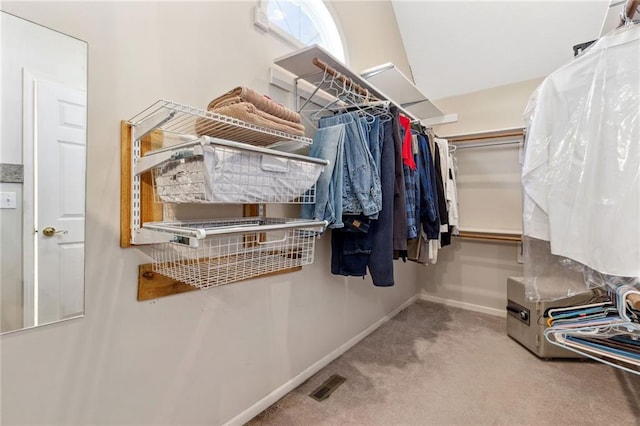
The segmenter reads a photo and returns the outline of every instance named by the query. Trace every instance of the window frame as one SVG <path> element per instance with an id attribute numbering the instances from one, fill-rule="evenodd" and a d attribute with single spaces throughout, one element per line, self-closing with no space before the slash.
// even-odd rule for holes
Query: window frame
<path id="1" fill-rule="evenodd" d="M 335 52 L 333 48 L 322 46 L 325 49 L 339 60 L 347 64 L 348 58 L 346 46 L 343 34 L 334 13 L 326 2 L 322 0 L 289 0 L 299 2 L 302 9 L 314 24 L 319 24 L 316 28 L 326 33 L 327 29 L 332 32 L 332 28 L 327 27 L 335 27 L 335 36 L 328 35 L 332 43 L 338 45 L 342 52 Z M 270 0 L 259 0 L 259 4 L 256 9 L 254 24 L 258 27 L 268 32 L 273 34 L 297 49 L 308 47 L 306 44 L 278 26 L 270 22 L 268 14 L 268 4 Z M 327 11 L 317 14 L 319 5 Z M 332 25 L 327 22 L 327 18 L 331 20 Z"/>

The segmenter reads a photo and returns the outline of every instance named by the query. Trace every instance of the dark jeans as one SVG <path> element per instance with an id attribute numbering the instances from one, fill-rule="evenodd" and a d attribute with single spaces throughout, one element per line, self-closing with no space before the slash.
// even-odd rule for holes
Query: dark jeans
<path id="1" fill-rule="evenodd" d="M 371 230 L 372 223 L 377 222 L 362 215 L 356 216 L 343 216 L 344 227 L 340 229 L 333 229 L 331 235 L 332 254 L 331 263 L 331 272 L 336 275 L 353 276 L 365 276 L 367 266 L 372 249 L 373 233 Z"/>
<path id="2" fill-rule="evenodd" d="M 383 125 L 383 140 L 381 160 L 382 209 L 378 216 L 378 220 L 373 223 L 372 228 L 373 233 L 371 254 L 369 258 L 368 266 L 375 286 L 394 286 L 393 261 L 393 234 L 394 212 L 395 182 L 395 155 L 392 122 L 387 120 Z"/>

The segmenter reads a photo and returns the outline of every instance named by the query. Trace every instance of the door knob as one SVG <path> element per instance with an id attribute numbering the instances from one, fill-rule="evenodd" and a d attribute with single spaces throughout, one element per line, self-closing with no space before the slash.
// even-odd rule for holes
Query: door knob
<path id="1" fill-rule="evenodd" d="M 62 230 L 56 231 L 55 228 L 51 227 L 47 227 L 43 229 L 43 234 L 48 237 L 55 236 L 53 235 L 60 234 L 66 234 L 69 232 L 66 230 Z"/>

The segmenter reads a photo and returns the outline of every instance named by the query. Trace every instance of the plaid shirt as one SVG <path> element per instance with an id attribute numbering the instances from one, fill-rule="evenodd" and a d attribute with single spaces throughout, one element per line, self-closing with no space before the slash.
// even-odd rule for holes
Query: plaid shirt
<path id="1" fill-rule="evenodd" d="M 413 239 L 418 237 L 418 228 L 416 216 L 417 208 L 416 202 L 417 180 L 417 170 L 413 170 L 407 165 L 403 163 L 403 167 L 405 186 L 405 193 L 407 216 L 408 235 L 407 236 L 408 239 Z"/>

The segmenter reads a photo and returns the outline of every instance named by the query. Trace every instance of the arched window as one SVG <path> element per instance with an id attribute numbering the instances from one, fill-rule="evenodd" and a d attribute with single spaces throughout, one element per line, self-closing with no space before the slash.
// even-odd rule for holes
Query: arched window
<path id="1" fill-rule="evenodd" d="M 256 24 L 264 27 L 265 22 L 259 22 L 261 18 L 267 21 L 268 30 L 274 33 L 297 46 L 308 46 L 317 44 L 324 48 L 339 60 L 345 62 L 345 51 L 337 25 L 327 7 L 322 0 L 261 0 L 260 16 L 256 17 Z"/>

